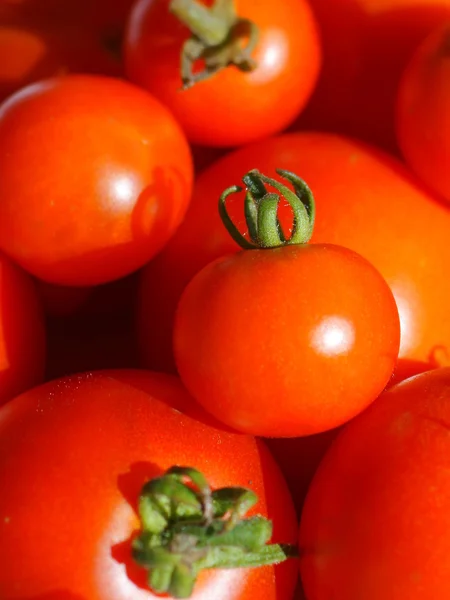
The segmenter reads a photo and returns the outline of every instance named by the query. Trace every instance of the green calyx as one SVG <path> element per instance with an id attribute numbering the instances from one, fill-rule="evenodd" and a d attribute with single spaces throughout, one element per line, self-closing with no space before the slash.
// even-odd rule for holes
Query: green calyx
<path id="1" fill-rule="evenodd" d="M 248 231 L 247 235 L 241 233 L 229 216 L 226 206 L 226 200 L 231 194 L 242 191 L 242 186 L 233 186 L 224 191 L 219 200 L 219 213 L 226 228 L 235 241 L 244 249 L 267 248 L 273 248 L 282 246 L 307 243 L 312 235 L 315 217 L 315 202 L 310 188 L 300 177 L 289 171 L 277 169 L 276 173 L 292 184 L 293 190 L 274 179 L 267 177 L 254 168 L 242 178 L 246 188 L 244 204 L 246 224 Z M 289 238 L 284 235 L 278 216 L 278 210 L 281 197 L 285 199 L 292 209 L 293 215 L 292 229 Z M 271 187 L 277 192 L 268 192 L 266 185 Z"/>
<path id="2" fill-rule="evenodd" d="M 183 45 L 181 55 L 181 77 L 184 90 L 201 81 L 205 80 L 232 64 L 244 72 L 252 71 L 257 66 L 255 60 L 251 56 L 258 42 L 259 31 L 256 25 L 250 20 L 241 18 L 237 15 L 233 0 L 214 0 L 213 4 L 209 7 L 196 0 L 171 0 L 169 10 L 185 25 L 191 30 L 191 36 Z M 201 60 L 204 66 L 202 70 L 194 71 L 195 64 Z"/>
<path id="3" fill-rule="evenodd" d="M 272 523 L 262 516 L 244 517 L 248 510 L 256 504 L 258 498 L 250 489 L 236 487 L 222 488 L 212 491 L 203 475 L 195 469 L 188 467 L 172 467 L 161 476 L 149 481 L 142 489 L 139 500 L 139 513 L 141 521 L 141 530 L 138 537 L 133 541 L 132 550 L 134 560 L 149 571 L 148 580 L 149 587 L 156 593 L 167 593 L 175 598 L 190 598 L 197 576 L 204 569 L 221 568 L 256 567 L 269 564 L 276 564 L 298 555 L 295 547 L 268 543 L 272 534 Z"/>

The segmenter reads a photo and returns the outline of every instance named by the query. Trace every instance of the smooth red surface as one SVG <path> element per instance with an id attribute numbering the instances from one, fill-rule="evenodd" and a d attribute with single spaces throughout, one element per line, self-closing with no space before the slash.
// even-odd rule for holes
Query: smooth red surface
<path id="1" fill-rule="evenodd" d="M 308 600 L 409 600 L 413 598 L 424 600 L 446 600 L 450 593 L 450 583 L 448 578 L 450 550 L 450 481 L 448 475 L 450 464 L 450 368 L 443 368 L 417 376 L 396 386 L 384 394 L 364 413 L 343 429 L 322 462 L 310 489 L 302 516 L 300 540 L 302 550 L 301 573 Z"/>
<path id="2" fill-rule="evenodd" d="M 401 362 L 408 372 L 412 362 L 420 361 L 435 366 L 446 363 L 450 354 L 450 313 L 447 307 L 450 302 L 449 252 L 450 211 L 434 199 L 400 163 L 376 149 L 340 136 L 315 133 L 298 133 L 276 137 L 231 153 L 201 174 L 197 180 L 191 205 L 183 223 L 168 245 L 142 272 L 138 323 L 142 356 L 145 364 L 163 370 L 174 369 L 171 342 L 173 317 L 176 305 L 184 288 L 195 273 L 213 259 L 238 250 L 238 246 L 231 238 L 220 220 L 217 207 L 219 195 L 229 186 L 241 183 L 242 175 L 256 167 L 269 176 L 275 176 L 275 167 L 294 171 L 310 185 L 316 200 L 317 214 L 313 242 L 342 244 L 364 256 L 378 269 L 392 289 L 399 309 L 402 332 L 400 352 Z M 235 206 L 242 206 L 242 196 L 230 201 L 230 209 L 242 225 L 244 216 Z"/>
<path id="3" fill-rule="evenodd" d="M 124 81 L 103 77 L 74 75 L 44 81 L 21 90 L 0 107 L 0 247 L 23 267 L 34 275 L 51 283 L 80 286 L 102 283 L 121 277 L 137 269 L 157 253 L 181 222 L 190 199 L 193 170 L 189 146 L 180 128 L 168 110 L 149 94 Z"/>
<path id="4" fill-rule="evenodd" d="M 180 55 L 183 42 L 190 36 L 189 30 L 170 13 L 168 0 L 139 0 L 133 7 L 125 33 L 124 54 L 126 75 L 133 81 L 151 92 L 172 110 L 184 129 L 190 141 L 199 144 L 223 147 L 240 145 L 275 133 L 288 126 L 303 108 L 312 92 L 320 70 L 321 52 L 318 30 L 309 3 L 304 0 L 284 0 L 275 6 L 272 0 L 263 0 L 256 3 L 252 0 L 238 0 L 234 3 L 239 16 L 253 21 L 259 27 L 260 35 L 258 44 L 253 56 L 259 66 L 251 73 L 244 73 L 233 67 L 229 67 L 209 80 L 200 83 L 186 91 L 181 91 Z"/>
<path id="5" fill-rule="evenodd" d="M 435 30 L 418 48 L 411 59 L 402 77 L 397 98 L 397 131 L 398 141 L 406 161 L 418 176 L 434 191 L 450 202 L 450 14 L 449 22 Z"/>
<path id="6" fill-rule="evenodd" d="M 46 345 L 43 313 L 38 299 L 38 295 L 33 282 L 26 274 L 2 254 L 0 254 L 0 405 L 20 393 L 42 382 L 44 375 L 46 352 Z"/>
<path id="7" fill-rule="evenodd" d="M 381 276 L 365 259 L 345 248 L 333 245 L 311 244 L 272 249 L 243 251 L 208 264 L 187 286 L 178 305 L 174 328 L 174 354 L 180 377 L 195 399 L 218 419 L 241 432 L 271 437 L 293 437 L 317 433 L 339 426 L 360 412 L 382 392 L 392 373 L 398 356 L 400 332 L 398 312 L 391 291 Z"/>
<path id="8" fill-rule="evenodd" d="M 0 597 L 4 600 L 130 600 L 145 600 L 157 597 L 145 588 L 145 571 L 133 565 L 130 556 L 130 540 L 138 526 L 135 510 L 139 492 L 143 483 L 173 465 L 190 465 L 203 472 L 213 487 L 233 485 L 249 486 L 261 497 L 255 512 L 274 518 L 274 540 L 295 543 L 297 527 L 292 501 L 279 471 L 262 442 L 220 428 L 193 403 L 176 378 L 139 371 L 120 370 L 85 374 L 49 383 L 17 398 L 0 411 L 0 576 Z M 275 567 L 229 571 L 212 570 L 201 576 L 191 600 L 254 600 L 258 598 L 285 600 L 292 597 L 298 574 L 298 562 L 294 560 Z"/>

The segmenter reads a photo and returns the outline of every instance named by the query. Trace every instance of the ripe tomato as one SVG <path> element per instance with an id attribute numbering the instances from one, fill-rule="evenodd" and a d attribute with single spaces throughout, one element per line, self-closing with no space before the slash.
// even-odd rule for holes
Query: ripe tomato
<path id="1" fill-rule="evenodd" d="M 0 253 L 0 405 L 15 396 L 39 383 L 43 380 L 46 354 L 45 341 L 45 332 L 43 314 L 33 282 L 24 272 L 11 263 L 7 257 Z"/>
<path id="2" fill-rule="evenodd" d="M 449 433 L 450 411 L 450 368 L 442 368 L 412 378 L 388 390 L 365 412 L 344 428 L 322 461 L 308 494 L 302 517 L 300 539 L 302 550 L 301 573 L 308 600 L 409 600 L 413 598 L 424 600 L 445 600 L 450 595 L 450 583 L 447 575 L 450 567 L 450 438 Z"/>
<path id="3" fill-rule="evenodd" d="M 317 433 L 339 426 L 361 411 L 378 396 L 389 380 L 397 359 L 400 337 L 399 315 L 392 293 L 384 280 L 368 261 L 344 247 L 330 244 L 307 244 L 314 220 L 313 198 L 304 182 L 294 175 L 280 172 L 294 187 L 296 193 L 253 170 L 243 178 L 246 186 L 246 203 L 251 193 L 255 219 L 247 218 L 248 233 L 254 244 L 251 248 L 214 261 L 198 273 L 186 287 L 178 305 L 174 328 L 174 353 L 180 377 L 195 399 L 217 418 L 238 431 L 269 437 L 293 437 Z M 274 200 L 266 185 L 273 186 L 290 205 L 296 216 L 292 237 L 287 243 L 280 235 L 277 223 L 263 223 Z M 248 238 L 241 237 L 245 249 Z"/>
<path id="4" fill-rule="evenodd" d="M 28 87 L 12 96 L 0 108 L 0 247 L 33 275 L 51 283 L 80 286 L 98 284 L 124 276 L 148 261 L 165 243 L 183 218 L 191 193 L 192 163 L 189 147 L 180 128 L 170 113 L 149 94 L 123 81 L 102 77 L 76 75 L 47 80 Z"/>
<path id="5" fill-rule="evenodd" d="M 203 471 L 213 488 L 229 485 L 251 486 L 261 499 L 255 510 L 274 521 L 273 540 L 291 543 L 296 540 L 298 528 L 291 500 L 282 476 L 262 442 L 220 428 L 195 405 L 176 378 L 142 371 L 111 371 L 89 373 L 48 383 L 17 398 L 2 409 L 0 421 L 0 540 L 0 597 L 4 600 L 16 600 L 28 597 L 80 598 L 92 600 L 148 600 L 156 597 L 145 586 L 146 572 L 132 563 L 130 541 L 138 525 L 136 506 L 142 484 L 173 465 L 189 465 Z M 298 561 L 292 560 L 276 566 L 231 571 L 213 570 L 200 575 L 192 600 L 242 600 L 291 598 L 298 575 Z"/>
<path id="6" fill-rule="evenodd" d="M 181 91 L 180 57 L 183 44 L 190 36 L 189 30 L 169 10 L 170 0 L 139 0 L 134 6 L 125 32 L 124 51 L 126 73 L 129 78 L 152 93 L 171 109 L 183 127 L 190 141 L 201 145 L 222 146 L 240 145 L 272 134 L 285 128 L 303 108 L 313 89 L 320 69 L 321 53 L 316 23 L 307 0 L 285 0 L 274 7 L 272 0 L 262 0 L 256 4 L 251 0 L 216 3 L 228 8 L 234 4 L 238 17 L 254 22 L 259 30 L 258 42 L 252 56 L 257 66 L 253 71 L 242 72 L 233 66 L 227 68 L 187 90 Z M 186 11 L 202 5 L 212 6 L 211 0 L 200 3 L 186 2 Z M 225 20 L 219 18 L 218 26 L 223 27 Z"/>
<path id="7" fill-rule="evenodd" d="M 311 99 L 298 124 L 303 128 L 333 131 L 362 138 L 390 149 L 396 149 L 394 118 L 396 93 L 401 74 L 415 48 L 430 31 L 450 15 L 450 0 L 332 0 L 309 0 L 321 29 L 324 59 L 319 80 Z"/>
<path id="8" fill-rule="evenodd" d="M 197 179 L 192 202 L 183 223 L 165 248 L 142 272 L 138 313 L 138 326 L 144 364 L 163 370 L 174 369 L 171 341 L 174 312 L 181 293 L 191 278 L 211 260 L 238 250 L 239 246 L 229 236 L 218 215 L 217 201 L 223 189 L 239 179 L 244 171 L 255 167 L 271 175 L 277 166 L 294 171 L 300 169 L 302 177 L 308 181 L 316 200 L 317 218 L 312 242 L 341 244 L 359 253 L 371 262 L 389 283 L 397 302 L 401 323 L 400 367 L 410 370 L 411 362 L 421 361 L 434 367 L 441 363 L 440 355 L 450 352 L 450 314 L 446 307 L 450 300 L 450 280 L 448 276 L 450 212 L 422 189 L 401 164 L 375 149 L 337 135 L 304 132 L 274 137 L 231 153 L 201 174 Z"/>
<path id="9" fill-rule="evenodd" d="M 450 27 L 448 23 L 434 32 L 422 43 L 413 56 L 403 75 L 398 93 L 397 104 L 397 132 L 399 144 L 407 162 L 416 173 L 430 188 L 450 202 Z"/>

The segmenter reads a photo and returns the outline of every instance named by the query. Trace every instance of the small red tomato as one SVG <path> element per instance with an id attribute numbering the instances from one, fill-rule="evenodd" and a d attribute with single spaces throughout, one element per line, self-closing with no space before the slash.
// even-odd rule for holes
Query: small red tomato
<path id="1" fill-rule="evenodd" d="M 314 218 L 314 201 L 305 183 L 291 173 L 280 171 L 293 185 L 296 195 L 285 186 L 252 170 L 243 178 L 247 188 L 245 204 L 250 243 L 237 232 L 222 207 L 223 220 L 232 234 L 247 250 L 213 261 L 194 277 L 184 291 L 178 306 L 174 329 L 174 354 L 180 376 L 193 397 L 218 419 L 239 431 L 270 437 L 293 437 L 317 433 L 340 425 L 353 417 L 374 400 L 387 384 L 396 363 L 400 338 L 399 316 L 394 298 L 386 282 L 368 261 L 347 248 L 331 244 L 305 244 L 311 235 Z M 291 205 L 294 215 L 291 238 L 287 241 L 278 221 L 277 210 L 280 197 L 266 189 L 265 183 L 278 190 Z M 231 188 L 222 195 L 222 203 L 229 193 L 240 188 Z"/>
<path id="2" fill-rule="evenodd" d="M 209 0 L 203 2 L 170 0 L 139 0 L 133 7 L 125 33 L 124 52 L 126 73 L 129 78 L 152 93 L 171 109 L 184 129 L 190 141 L 197 144 L 223 147 L 240 145 L 269 135 L 284 129 L 301 111 L 312 92 L 320 70 L 321 52 L 317 25 L 307 0 L 285 0 L 274 6 L 273 0 L 245 0 L 213 2 Z M 190 89 L 181 89 L 183 84 Z"/>
<path id="3" fill-rule="evenodd" d="M 397 96 L 397 135 L 399 144 L 406 161 L 415 173 L 435 192 L 450 202 L 450 24 L 446 23 L 445 27 L 438 27 L 416 50 L 403 75 Z"/>
<path id="4" fill-rule="evenodd" d="M 222 191 L 246 171 L 255 167 L 273 176 L 278 165 L 293 172 L 301 165 L 303 175 L 314 192 L 318 217 L 311 242 L 343 245 L 361 255 L 374 265 L 389 285 L 395 297 L 401 320 L 401 342 L 398 375 L 402 377 L 424 363 L 430 368 L 448 364 L 450 353 L 450 280 L 448 276 L 450 213 L 448 206 L 438 202 L 400 162 L 375 148 L 358 141 L 328 133 L 303 132 L 276 136 L 231 152 L 203 172 L 196 180 L 193 198 L 185 218 L 175 234 L 164 248 L 142 271 L 138 310 L 138 327 L 142 359 L 147 367 L 165 370 L 175 370 L 171 345 L 174 313 L 182 291 L 196 273 L 214 259 L 239 250 L 239 246 L 228 234 L 221 221 L 217 209 L 217 201 Z M 243 213 L 236 208 L 236 220 L 243 220 Z"/>
<path id="5" fill-rule="evenodd" d="M 227 486 L 251 488 L 260 499 L 251 511 L 273 520 L 273 542 L 296 544 L 298 526 L 289 492 L 276 464 L 263 442 L 251 437 L 224 430 L 197 406 L 176 378 L 144 371 L 118 370 L 82 374 L 47 383 L 16 398 L 0 410 L 0 597 L 4 600 L 31 598 L 62 600 L 154 600 L 161 597 L 148 589 L 146 571 L 132 560 L 131 546 L 140 524 L 137 514 L 139 496 L 144 483 L 160 475 L 173 465 L 188 465 L 204 473 L 213 490 Z M 298 560 L 290 560 L 281 564 L 242 569 L 211 569 L 200 573 L 191 600 L 282 600 L 291 598 L 298 578 Z"/>
<path id="6" fill-rule="evenodd" d="M 366 411 L 344 427 L 325 456 L 312 483 L 303 511 L 300 530 L 301 560 L 301 575 L 308 600 L 445 600 L 450 597 L 450 479 L 448 475 L 450 468 L 450 368 L 442 368 L 415 376 L 383 393 Z"/>
<path id="7" fill-rule="evenodd" d="M 38 298 L 37 291 L 31 278 L 12 263 L 7 257 L 0 253 L 0 405 L 21 393 L 43 381 L 46 355 L 45 331 L 43 313 Z"/>
<path id="8" fill-rule="evenodd" d="M 182 220 L 190 198 L 193 168 L 189 146 L 180 128 L 168 110 L 149 94 L 124 81 L 103 77 L 73 75 L 43 81 L 25 88 L 8 99 L 0 108 L 0 247 L 19 264 L 35 276 L 51 283 L 79 286 L 93 285 L 119 278 L 139 268 L 161 248 Z"/>

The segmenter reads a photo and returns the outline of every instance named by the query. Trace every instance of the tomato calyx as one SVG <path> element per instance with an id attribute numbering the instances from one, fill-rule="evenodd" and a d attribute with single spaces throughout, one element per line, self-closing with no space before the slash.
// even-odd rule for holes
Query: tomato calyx
<path id="1" fill-rule="evenodd" d="M 172 467 L 161 476 L 151 480 L 143 486 L 139 500 L 139 513 L 141 521 L 141 530 L 138 537 L 133 541 L 132 550 L 134 560 L 143 567 L 149 570 L 148 585 L 156 593 L 167 593 L 176 598 L 190 598 L 198 575 L 203 569 L 222 568 L 255 567 L 270 564 L 277 564 L 291 557 L 298 556 L 297 548 L 289 545 L 268 544 L 272 534 L 272 522 L 259 515 L 245 518 L 245 513 L 258 502 L 258 496 L 250 489 L 238 487 L 224 487 L 212 491 L 204 476 L 198 471 L 190 467 Z"/>
<path id="2" fill-rule="evenodd" d="M 245 73 L 254 70 L 258 63 L 251 57 L 259 38 L 259 30 L 255 23 L 248 19 L 240 18 L 237 14 L 233 0 L 215 0 L 212 6 L 208 7 L 194 0 L 171 0 L 169 10 L 185 25 L 190 29 L 191 36 L 183 45 L 181 53 L 181 76 L 183 89 L 187 89 L 199 82 L 208 79 L 228 66 L 233 65 Z M 203 69 L 194 72 L 194 68 L 197 61 L 203 61 Z M 246 45 L 242 45 L 243 40 L 247 40 Z"/>
<path id="3" fill-rule="evenodd" d="M 307 243 L 312 235 L 315 217 L 315 204 L 313 195 L 307 183 L 291 171 L 276 169 L 276 173 L 291 183 L 293 190 L 281 183 L 260 173 L 256 168 L 246 174 L 242 179 L 246 187 L 244 205 L 245 217 L 248 233 L 242 234 L 233 222 L 228 213 L 226 206 L 226 200 L 231 194 L 242 191 L 242 186 L 232 186 L 223 192 L 219 200 L 219 213 L 224 224 L 233 239 L 244 249 L 260 249 Z M 278 209 L 281 196 L 287 201 L 293 211 L 293 221 L 290 237 L 286 237 L 281 226 L 278 215 Z M 266 184 L 275 189 L 278 193 L 268 192 Z"/>

